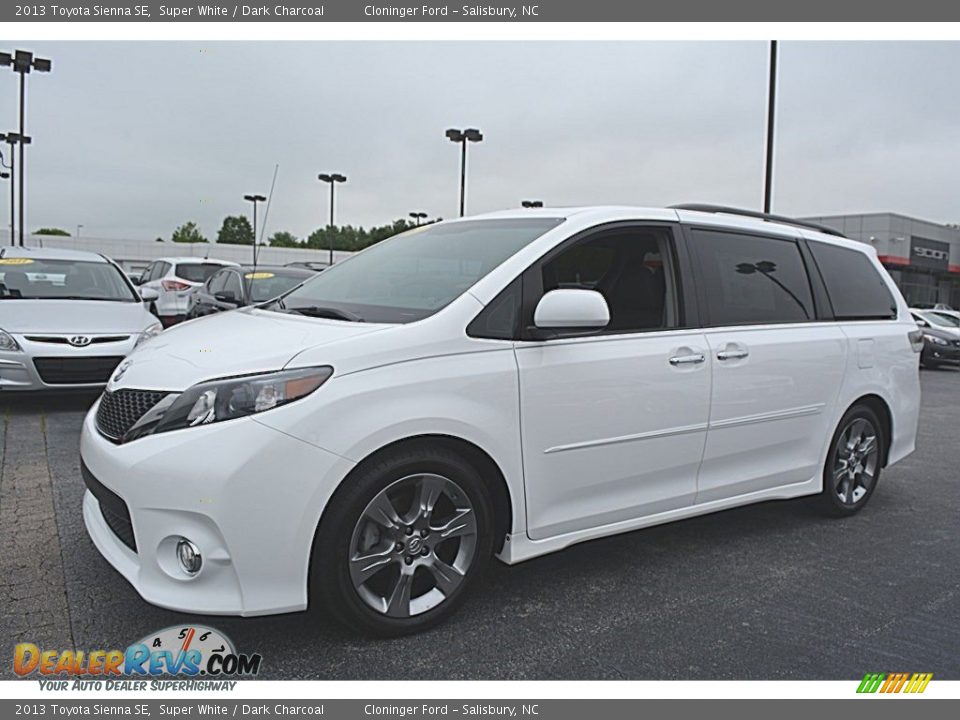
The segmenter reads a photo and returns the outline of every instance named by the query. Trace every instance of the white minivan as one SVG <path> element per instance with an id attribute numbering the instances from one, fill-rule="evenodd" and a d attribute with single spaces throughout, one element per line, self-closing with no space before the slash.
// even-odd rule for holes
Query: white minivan
<path id="1" fill-rule="evenodd" d="M 710 206 L 667 209 L 615 208 L 538 209 L 496 213 L 420 227 L 359 252 L 273 302 L 182 324 L 148 341 L 120 366 L 84 422 L 81 445 L 85 526 L 102 555 L 152 604 L 189 612 L 248 616 L 324 607 L 333 617 L 368 632 L 395 635 L 420 630 L 451 615 L 492 555 L 512 564 L 591 539 L 760 501 L 816 495 L 825 511 L 842 517 L 860 511 L 874 492 L 882 469 L 913 452 L 920 400 L 918 359 L 923 337 L 872 248 L 811 224 Z"/>

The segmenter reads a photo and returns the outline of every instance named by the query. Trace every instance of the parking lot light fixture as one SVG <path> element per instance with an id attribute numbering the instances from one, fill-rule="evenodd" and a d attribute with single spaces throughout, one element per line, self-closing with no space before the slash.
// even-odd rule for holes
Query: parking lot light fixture
<path id="1" fill-rule="evenodd" d="M 452 128 L 445 131 L 445 135 L 450 141 L 461 145 L 460 199 L 459 213 L 462 218 L 465 213 L 466 160 L 467 154 L 467 142 L 480 142 L 484 139 L 482 133 L 477 128 L 470 128 L 463 130 Z"/>
<path id="2" fill-rule="evenodd" d="M 528 209 L 537 208 L 542 208 L 544 205 L 543 201 L 537 200 L 521 200 L 521 206 Z"/>
<path id="3" fill-rule="evenodd" d="M 423 221 L 427 218 L 428 214 L 424 212 L 415 211 L 417 212 L 410 212 L 409 216 L 415 220 L 415 226 L 419 227 Z"/>
<path id="4" fill-rule="evenodd" d="M 15 199 L 16 189 L 15 174 L 14 174 L 16 146 L 21 142 L 21 136 L 19 133 L 11 132 L 10 133 L 0 134 L 0 142 L 6 142 L 9 146 L 10 160 L 10 164 L 3 163 L 3 167 L 10 170 L 10 242 L 11 246 L 16 245 L 15 228 L 15 212 L 16 204 Z M 23 137 L 23 144 L 30 144 L 31 138 Z"/>
<path id="5" fill-rule="evenodd" d="M 19 134 L 22 138 L 26 138 L 25 127 L 26 77 L 33 69 L 39 72 L 50 72 L 52 68 L 52 60 L 35 57 L 30 51 L 15 50 L 13 54 L 7 53 L 0 53 L 0 66 L 10 66 L 12 70 L 20 75 L 19 88 Z M 29 142 L 21 142 L 18 176 L 19 196 L 19 245 L 24 246 L 24 211 L 25 189 L 24 177 L 25 165 L 25 146 Z"/>
<path id="6" fill-rule="evenodd" d="M 329 265 L 334 265 L 334 254 L 333 241 L 335 190 L 336 183 L 343 183 L 347 180 L 346 176 L 338 173 L 319 173 L 317 179 L 330 185 L 329 228 Z"/>
<path id="7" fill-rule="evenodd" d="M 244 196 L 244 200 L 252 203 L 253 207 L 253 243 L 252 247 L 253 255 L 253 264 L 256 268 L 257 260 L 257 206 L 259 202 L 266 201 L 266 197 L 259 194 L 249 194 Z"/>

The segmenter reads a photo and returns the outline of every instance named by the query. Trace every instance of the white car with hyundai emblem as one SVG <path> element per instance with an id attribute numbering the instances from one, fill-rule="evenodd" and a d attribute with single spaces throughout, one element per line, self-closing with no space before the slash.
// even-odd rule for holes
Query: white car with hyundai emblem
<path id="1" fill-rule="evenodd" d="M 0 248 L 0 392 L 35 390 L 85 389 L 102 387 L 120 361 L 140 343 L 160 332 L 162 326 L 143 304 L 156 298 L 149 289 L 139 293 L 119 267 L 103 256 L 93 253 L 67 250 L 23 248 Z"/>
<path id="2" fill-rule="evenodd" d="M 184 323 L 143 345 L 125 362 L 84 421 L 81 443 L 85 526 L 102 555 L 151 603 L 182 611 L 250 616 L 320 607 L 352 627 L 387 636 L 422 630 L 444 619 L 459 605 L 492 555 L 511 564 L 591 539 L 755 502 L 811 495 L 832 516 L 860 512 L 877 488 L 881 470 L 914 450 L 919 407 L 918 359 L 923 336 L 872 248 L 810 223 L 707 206 L 669 208 L 573 208 L 512 211 L 434 224 L 383 241 L 311 279 L 275 301 Z"/>

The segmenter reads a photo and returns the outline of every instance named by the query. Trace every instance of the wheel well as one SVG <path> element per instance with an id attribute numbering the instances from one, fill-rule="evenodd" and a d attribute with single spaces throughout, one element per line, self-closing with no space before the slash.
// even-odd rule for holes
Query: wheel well
<path id="1" fill-rule="evenodd" d="M 857 399 L 850 407 L 860 404 L 865 405 L 875 412 L 881 422 L 881 430 L 884 434 L 884 454 L 882 460 L 882 466 L 885 467 L 888 463 L 889 453 L 893 435 L 892 430 L 892 415 L 886 401 L 877 395 L 864 395 Z"/>
<path id="2" fill-rule="evenodd" d="M 477 471 L 487 483 L 493 503 L 495 530 L 495 552 L 500 551 L 512 524 L 513 512 L 512 503 L 505 478 L 497 463 L 481 448 L 470 442 L 454 436 L 438 435 L 419 435 L 399 440 L 382 447 L 372 453 L 358 463 L 354 470 L 367 463 L 374 462 L 383 453 L 412 445 L 440 445 L 464 457 Z"/>

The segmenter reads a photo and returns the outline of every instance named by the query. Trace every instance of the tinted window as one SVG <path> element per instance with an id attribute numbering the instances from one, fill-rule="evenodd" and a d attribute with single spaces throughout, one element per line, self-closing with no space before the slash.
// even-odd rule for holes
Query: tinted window
<path id="1" fill-rule="evenodd" d="M 797 244 L 794 241 L 698 229 L 693 231 L 694 247 L 698 264 L 698 281 L 703 285 L 701 295 L 704 299 L 707 324 L 713 326 L 797 322 L 812 320 L 815 316 L 808 276 Z"/>
<path id="2" fill-rule="evenodd" d="M 481 278 L 533 240 L 559 224 L 560 218 L 530 218 L 472 220 L 423 226 L 383 241 L 322 272 L 283 298 L 283 303 L 269 308 L 291 312 L 339 311 L 353 314 L 368 322 L 405 323 L 430 316 L 461 295 Z"/>
<path id="3" fill-rule="evenodd" d="M 207 291 L 211 294 L 222 292 L 226 284 L 227 278 L 229 271 L 222 271 L 213 275 L 207 282 Z"/>
<path id="4" fill-rule="evenodd" d="M 193 282 L 204 282 L 214 273 L 224 266 L 216 264 L 186 263 L 182 263 L 177 265 L 175 273 L 177 277 Z"/>
<path id="5" fill-rule="evenodd" d="M 670 231 L 659 228 L 634 229 L 605 231 L 576 244 L 541 266 L 543 292 L 566 288 L 596 290 L 604 296 L 610 312 L 610 322 L 604 331 L 608 333 L 629 332 L 675 327 L 674 285 L 669 262 Z"/>
<path id="6" fill-rule="evenodd" d="M 241 282 L 238 273 L 231 271 L 226 273 L 226 281 L 222 292 L 233 294 L 231 295 L 238 300 L 242 299 L 243 295 Z"/>
<path id="7" fill-rule="evenodd" d="M 517 324 L 522 296 L 521 278 L 517 278 L 490 303 L 484 309 L 470 324 L 467 329 L 467 334 L 472 337 L 476 337 L 507 340 L 516 338 L 517 332 Z"/>
<path id="8" fill-rule="evenodd" d="M 827 289 L 836 319 L 842 320 L 895 318 L 897 314 L 896 303 L 882 277 L 865 254 L 855 250 L 819 242 L 810 242 L 809 246 Z"/>

